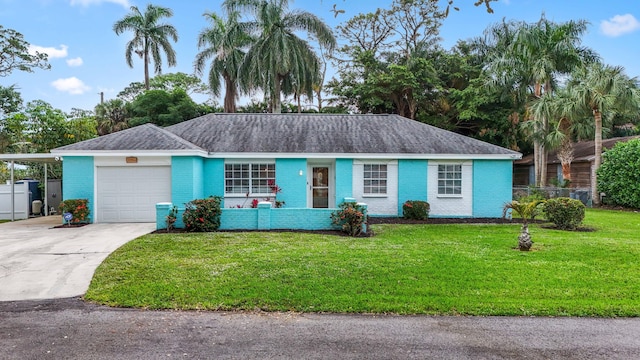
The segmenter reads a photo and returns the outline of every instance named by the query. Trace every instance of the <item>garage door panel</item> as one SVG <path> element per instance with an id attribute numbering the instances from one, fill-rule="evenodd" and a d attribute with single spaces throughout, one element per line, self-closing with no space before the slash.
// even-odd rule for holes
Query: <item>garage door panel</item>
<path id="1" fill-rule="evenodd" d="M 171 171 L 169 166 L 151 166 L 147 167 L 141 166 L 129 167 L 97 167 L 97 222 L 155 222 L 155 204 L 161 202 L 171 202 Z"/>

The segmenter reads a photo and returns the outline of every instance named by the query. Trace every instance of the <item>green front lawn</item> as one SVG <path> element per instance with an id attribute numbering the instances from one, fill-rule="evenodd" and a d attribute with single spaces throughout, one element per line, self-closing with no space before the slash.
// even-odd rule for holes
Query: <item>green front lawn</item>
<path id="1" fill-rule="evenodd" d="M 144 236 L 127 244 L 111 255 L 98 269 L 85 298 L 91 301 L 115 306 L 148 308 L 250 310 L 353 313 L 586 316 L 640 316 L 640 213 L 597 210 L 588 210 L 585 225 L 597 228 L 597 232 L 566 232 L 530 226 L 534 242 L 533 252 L 515 251 L 519 225 L 375 225 L 376 237 L 354 238 L 301 233 L 261 232 L 189 234 L 157 234 Z"/>

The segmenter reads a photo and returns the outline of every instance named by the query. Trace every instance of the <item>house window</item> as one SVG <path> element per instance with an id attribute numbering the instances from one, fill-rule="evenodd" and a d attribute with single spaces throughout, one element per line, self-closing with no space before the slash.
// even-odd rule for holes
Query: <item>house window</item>
<path id="1" fill-rule="evenodd" d="M 364 195 L 387 195 L 387 164 L 364 164 Z"/>
<path id="2" fill-rule="evenodd" d="M 225 165 L 225 194 L 269 194 L 271 193 L 271 184 L 275 184 L 275 164 L 271 163 L 229 163 Z"/>
<path id="3" fill-rule="evenodd" d="M 462 164 L 439 164 L 438 167 L 438 195 L 462 195 Z"/>

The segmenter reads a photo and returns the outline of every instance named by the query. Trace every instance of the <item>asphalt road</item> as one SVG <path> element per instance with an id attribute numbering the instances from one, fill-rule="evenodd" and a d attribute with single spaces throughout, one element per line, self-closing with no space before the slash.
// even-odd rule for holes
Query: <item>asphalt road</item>
<path id="1" fill-rule="evenodd" d="M 506 317 L 452 317 L 324 314 L 154 311 L 109 308 L 84 303 L 77 298 L 38 301 L 0 302 L 0 359 L 297 359 L 640 359 L 640 318 L 618 319 Z"/>

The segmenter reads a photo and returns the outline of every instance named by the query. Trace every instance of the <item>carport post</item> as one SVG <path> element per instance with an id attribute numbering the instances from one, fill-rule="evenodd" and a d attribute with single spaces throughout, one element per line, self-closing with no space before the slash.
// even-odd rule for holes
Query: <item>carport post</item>
<path id="1" fill-rule="evenodd" d="M 13 222 L 15 219 L 15 198 L 14 200 L 15 192 L 14 169 L 14 162 L 12 159 L 11 164 L 10 171 L 11 191 L 11 221 Z"/>
<path id="2" fill-rule="evenodd" d="M 48 205 L 48 165 L 45 161 L 44 166 L 44 202 L 43 200 L 44 208 L 44 216 L 48 216 L 49 212 Z"/>

